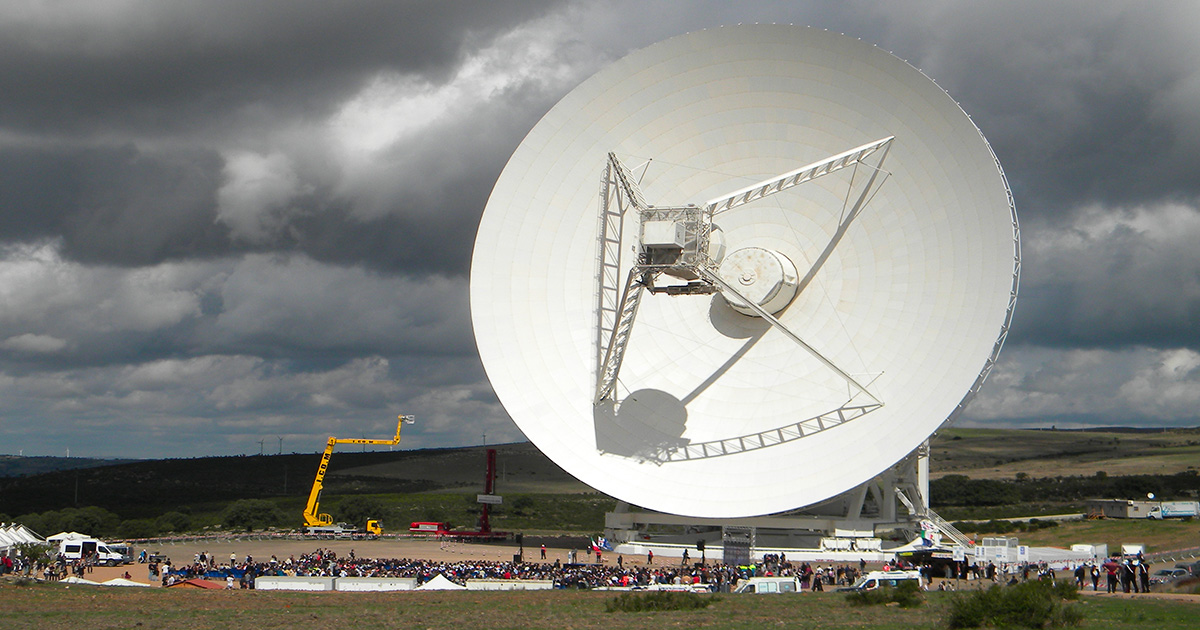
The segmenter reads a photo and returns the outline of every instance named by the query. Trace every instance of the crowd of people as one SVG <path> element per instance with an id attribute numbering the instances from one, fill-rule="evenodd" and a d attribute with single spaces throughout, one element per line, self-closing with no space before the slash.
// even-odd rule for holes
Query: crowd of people
<path id="1" fill-rule="evenodd" d="M 850 584 L 858 577 L 863 567 L 791 563 L 784 557 L 768 556 L 758 563 L 736 566 L 707 563 L 653 563 L 653 558 L 646 564 L 635 565 L 618 556 L 615 563 L 520 562 L 475 560 L 438 561 L 402 558 L 362 558 L 352 551 L 341 555 L 331 549 L 318 549 L 310 553 L 279 558 L 257 559 L 247 555 L 242 561 L 232 556 L 227 564 L 206 552 L 197 553 L 189 562 L 175 565 L 168 558 L 161 566 L 148 561 L 148 577 L 167 586 L 178 581 L 201 577 L 231 581 L 241 588 L 253 588 L 254 579 L 262 576 L 415 578 L 419 585 L 440 574 L 454 583 L 465 584 L 467 580 L 490 579 L 552 581 L 556 588 L 584 588 L 706 584 L 718 591 L 729 591 L 742 579 L 759 576 L 796 576 L 807 589 L 822 590 L 822 585 Z"/>
<path id="2" fill-rule="evenodd" d="M 317 549 L 311 553 L 258 559 L 248 555 L 240 560 L 232 553 L 226 562 L 207 552 L 196 553 L 189 561 L 178 564 L 141 554 L 138 558 L 151 582 L 160 582 L 164 587 L 191 578 L 219 579 L 231 588 L 254 588 L 254 580 L 261 576 L 414 578 L 419 585 L 439 575 L 463 586 L 467 581 L 487 579 L 552 581 L 555 588 L 647 587 L 653 585 L 706 585 L 714 591 L 730 591 L 742 580 L 754 577 L 796 577 L 802 590 L 822 591 L 828 586 L 852 585 L 868 568 L 865 562 L 838 565 L 788 561 L 785 555 L 766 555 L 761 561 L 737 566 L 722 564 L 657 559 L 650 553 L 644 563 L 634 564 L 617 555 L 614 562 L 606 563 L 588 553 L 588 562 L 574 562 L 578 554 L 568 553 L 568 562 L 546 562 L 543 549 L 541 562 L 470 560 L 439 561 L 403 558 L 362 558 L 352 550 L 342 556 L 330 549 Z M 1144 558 L 1115 556 L 1101 563 L 1083 563 L 1072 568 L 1076 588 L 1098 590 L 1102 582 L 1109 593 L 1150 592 L 1149 564 Z M 939 588 L 948 588 L 949 578 L 1011 584 L 1032 579 L 1057 580 L 1054 568 L 1046 563 L 997 564 L 989 562 L 982 564 L 952 563 L 937 568 L 921 567 L 923 583 L 929 585 L 934 577 L 944 577 Z M 94 556 L 72 561 L 60 556 L 46 564 L 28 564 L 16 556 L 4 570 L 39 576 L 48 581 L 59 580 L 71 575 L 83 578 L 94 569 Z M 882 570 L 915 568 L 899 562 L 885 564 Z"/>

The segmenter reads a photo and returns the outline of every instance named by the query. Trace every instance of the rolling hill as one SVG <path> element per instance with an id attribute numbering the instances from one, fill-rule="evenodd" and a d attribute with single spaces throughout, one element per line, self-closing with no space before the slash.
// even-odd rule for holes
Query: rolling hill
<path id="1" fill-rule="evenodd" d="M 296 454 L 129 461 L 19 476 L 0 476 L 0 511 L 10 516 L 93 504 L 128 518 L 150 518 L 183 505 L 200 506 L 207 510 L 238 499 L 265 498 L 303 501 L 309 492 L 320 454 Z M 1167 475 L 1197 470 L 1200 465 L 1200 428 L 1143 431 L 1116 429 L 1075 431 L 976 429 L 951 429 L 940 432 L 932 441 L 932 476 L 964 475 L 973 479 L 1014 480 L 1021 474 L 1026 478 L 1092 476 L 1101 471 L 1109 475 Z M 326 496 L 441 494 L 472 495 L 482 491 L 485 469 L 484 447 L 365 452 L 343 451 L 334 454 L 326 482 Z M 498 445 L 497 493 L 564 495 L 595 492 L 559 468 L 529 443 Z"/>

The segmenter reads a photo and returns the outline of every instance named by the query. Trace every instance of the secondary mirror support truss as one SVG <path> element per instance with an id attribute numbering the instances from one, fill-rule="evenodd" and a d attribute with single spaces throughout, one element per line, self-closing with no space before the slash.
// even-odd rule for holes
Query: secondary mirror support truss
<path id="1" fill-rule="evenodd" d="M 832 240 L 801 281 L 800 291 L 806 287 L 886 177 L 882 165 L 894 136 L 885 137 L 711 200 L 700 206 L 655 207 L 647 204 L 630 171 L 614 153 L 609 153 L 601 184 L 597 273 L 597 384 L 593 404 L 619 403 L 615 388 L 643 294 L 706 295 L 721 292 L 738 299 L 843 379 L 850 387 L 850 400 L 863 393 L 872 402 L 836 410 L 837 424 L 882 407 L 882 402 L 850 374 L 825 357 L 783 323 L 721 279 L 717 271 L 718 261 L 709 254 L 714 216 L 843 169 L 861 164 L 872 171 L 856 200 L 849 204 L 853 186 L 847 192 L 848 211 L 844 210 Z M 791 440 L 772 437 L 784 427 L 759 434 L 685 447 L 660 454 L 664 461 L 716 456 L 773 445 Z M 639 214 L 637 258 L 621 284 L 622 246 L 625 212 L 632 210 Z M 803 437 L 802 422 L 818 421 L 822 431 L 833 417 L 825 414 L 796 424 L 799 433 L 790 439 Z M 665 274 L 677 280 L 671 284 L 656 285 L 656 281 Z"/>

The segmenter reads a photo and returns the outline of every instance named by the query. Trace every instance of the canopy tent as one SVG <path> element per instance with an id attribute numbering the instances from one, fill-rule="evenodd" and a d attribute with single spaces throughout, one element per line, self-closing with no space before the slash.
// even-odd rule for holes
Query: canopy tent
<path id="1" fill-rule="evenodd" d="M 28 543 L 39 543 L 44 541 L 23 525 L 15 524 L 0 526 L 0 554 L 5 554 L 14 547 L 19 544 Z"/>
<path id="2" fill-rule="evenodd" d="M 918 551 L 951 551 L 950 547 L 940 545 L 936 545 L 927 539 L 919 537 L 902 546 L 884 551 L 897 554 Z"/>
<path id="3" fill-rule="evenodd" d="M 91 539 L 91 536 L 71 531 L 73 532 L 61 532 L 45 539 L 48 542 L 55 543 L 59 543 L 66 540 L 80 540 Z"/>
<path id="4" fill-rule="evenodd" d="M 418 587 L 416 590 L 466 590 L 466 587 L 455 583 L 450 580 L 440 573 L 424 584 Z"/>
<path id="5" fill-rule="evenodd" d="M 131 580 L 118 577 L 120 578 L 114 578 L 101 583 L 101 585 L 106 586 L 133 587 L 151 587 L 152 585 Z"/>

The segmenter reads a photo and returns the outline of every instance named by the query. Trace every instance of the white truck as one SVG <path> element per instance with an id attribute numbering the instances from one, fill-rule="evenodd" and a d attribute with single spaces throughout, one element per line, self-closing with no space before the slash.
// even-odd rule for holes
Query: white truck
<path id="1" fill-rule="evenodd" d="M 1168 518 L 1181 518 L 1196 517 L 1200 516 L 1200 502 L 1194 501 L 1165 501 L 1157 505 L 1152 507 L 1146 517 L 1155 520 L 1160 520 Z"/>

